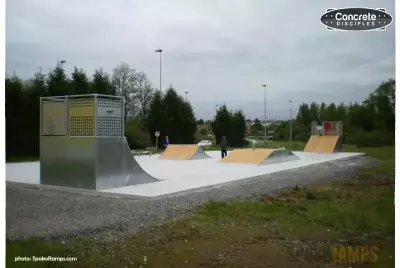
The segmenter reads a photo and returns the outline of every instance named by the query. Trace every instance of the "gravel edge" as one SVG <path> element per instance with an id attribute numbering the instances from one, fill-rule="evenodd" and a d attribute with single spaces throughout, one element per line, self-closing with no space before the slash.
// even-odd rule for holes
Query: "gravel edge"
<path id="1" fill-rule="evenodd" d="M 90 237 L 107 241 L 120 239 L 127 235 L 131 235 L 156 225 L 162 224 L 167 221 L 179 219 L 193 212 L 195 208 L 209 201 L 246 200 L 255 200 L 264 195 L 276 195 L 284 189 L 299 186 L 306 186 L 327 183 L 332 181 L 350 178 L 360 169 L 377 165 L 380 161 L 364 156 L 356 158 L 336 161 L 308 166 L 301 168 L 245 179 L 208 187 L 152 198 L 126 198 L 116 195 L 89 194 L 85 191 L 54 191 L 48 188 L 32 187 L 18 183 L 6 183 L 6 237 L 12 240 L 18 240 L 33 237 L 40 237 L 55 240 L 68 240 L 75 237 Z"/>

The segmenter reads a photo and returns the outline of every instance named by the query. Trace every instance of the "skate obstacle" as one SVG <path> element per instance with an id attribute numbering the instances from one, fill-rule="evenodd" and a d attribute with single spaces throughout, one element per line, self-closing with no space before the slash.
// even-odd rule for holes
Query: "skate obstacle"
<path id="1" fill-rule="evenodd" d="M 137 184 L 159 181 L 145 172 L 138 164 L 132 154 L 124 134 L 124 116 L 123 101 L 121 97 L 95 94 L 89 95 L 76 95 L 57 97 L 44 97 L 40 99 L 40 184 L 97 190 L 101 190 Z"/>
<path id="2" fill-rule="evenodd" d="M 343 125 L 342 121 L 328 121 L 323 123 L 324 127 L 321 131 L 321 134 L 317 128 L 317 122 L 312 122 L 311 127 L 311 136 L 305 147 L 304 152 L 317 153 L 331 153 L 336 152 L 341 150 L 343 146 Z"/>
<path id="3" fill-rule="evenodd" d="M 181 160 L 187 160 L 204 159 L 211 158 L 204 151 L 201 146 L 189 144 L 180 144 L 182 145 L 177 144 L 171 145 L 172 144 L 168 145 L 164 152 L 159 156 L 159 159 Z"/>
<path id="4" fill-rule="evenodd" d="M 261 165 L 265 165 L 289 161 L 298 160 L 299 158 L 289 150 L 283 149 L 258 149 L 235 149 L 219 162 L 226 163 L 243 163 Z"/>

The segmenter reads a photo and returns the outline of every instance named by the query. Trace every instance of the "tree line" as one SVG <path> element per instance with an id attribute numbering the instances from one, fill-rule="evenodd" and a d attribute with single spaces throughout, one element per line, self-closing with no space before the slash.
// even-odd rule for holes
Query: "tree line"
<path id="1" fill-rule="evenodd" d="M 319 104 L 312 102 L 310 104 L 302 103 L 299 107 L 298 113 L 292 123 L 293 129 L 293 139 L 300 141 L 307 141 L 310 135 L 312 121 L 316 121 L 319 116 L 322 120 L 331 121 L 343 121 L 343 127 L 345 143 L 349 144 L 353 144 L 364 147 L 373 146 L 393 145 L 395 140 L 395 79 L 389 79 L 384 81 L 360 103 L 353 102 L 348 105 L 343 103 L 337 104 L 333 103 L 327 104 L 323 102 Z M 289 140 L 290 131 L 289 120 L 281 123 L 278 134 L 278 139 Z"/>
<path id="2" fill-rule="evenodd" d="M 105 73 L 101 68 L 97 69 L 90 78 L 83 69 L 75 68 L 69 78 L 60 63 L 46 75 L 40 68 L 31 79 L 25 80 L 20 79 L 17 74 L 7 75 L 5 80 L 6 136 L 6 157 L 39 157 L 40 97 L 73 95 L 80 94 L 94 94 L 117 95 L 123 97 L 125 106 L 125 133 L 132 148 L 143 148 L 155 144 L 154 132 L 159 130 L 164 137 L 168 135 L 173 143 L 193 143 L 196 130 L 196 120 L 192 106 L 181 97 L 171 85 L 164 93 L 153 88 L 146 74 L 135 70 L 125 63 L 121 63 L 113 69 L 112 74 Z"/>
<path id="3" fill-rule="evenodd" d="M 137 71 L 125 63 L 121 63 L 109 74 L 99 67 L 90 78 L 84 70 L 76 67 L 69 78 L 61 64 L 57 66 L 46 75 L 40 68 L 31 79 L 25 80 L 20 79 L 15 72 L 12 76 L 6 75 L 5 81 L 6 113 L 6 157 L 38 157 L 39 151 L 40 97 L 95 93 L 100 94 L 123 96 L 125 106 L 125 133 L 131 148 L 143 148 L 155 145 L 156 139 L 154 134 L 157 130 L 161 133 L 160 144 L 165 136 L 169 136 L 172 143 L 191 144 L 198 142 L 202 139 L 209 139 L 206 129 L 198 130 L 197 125 L 206 123 L 201 119 L 196 119 L 193 108 L 190 103 L 184 100 L 171 85 L 167 89 L 162 91 L 154 88 L 144 72 Z M 385 145 L 394 144 L 395 114 L 395 82 L 392 78 L 384 82 L 361 103 L 352 103 L 346 106 L 342 103 L 338 105 L 313 102 L 309 104 L 304 103 L 299 106 L 299 110 L 293 122 L 293 140 L 305 141 L 309 138 L 311 121 L 317 120 L 319 115 L 323 120 L 343 121 L 347 143 L 362 145 Z M 227 136 L 229 144 L 233 146 L 245 146 L 246 125 L 244 111 L 230 111 L 224 103 L 219 109 L 210 124 L 210 130 L 218 142 L 221 136 Z M 283 121 L 278 129 L 278 139 L 289 140 L 289 121 Z M 261 126 L 258 120 L 252 128 L 252 132 L 260 131 Z"/>

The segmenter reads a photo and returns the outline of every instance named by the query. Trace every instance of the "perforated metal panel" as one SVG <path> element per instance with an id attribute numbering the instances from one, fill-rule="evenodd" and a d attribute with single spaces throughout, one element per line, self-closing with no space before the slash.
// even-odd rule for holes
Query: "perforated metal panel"
<path id="1" fill-rule="evenodd" d="M 129 146 L 124 135 L 124 107 L 122 98 L 114 96 L 92 94 L 88 95 L 82 95 L 47 97 L 41 98 L 41 119 L 40 156 L 40 180 L 43 184 L 100 190 L 157 181 L 141 169 L 137 164 L 131 153 Z"/>
<path id="2" fill-rule="evenodd" d="M 343 125 L 342 121 L 330 121 L 331 125 L 331 129 L 329 131 L 325 131 L 325 130 L 322 126 L 321 134 L 328 135 L 337 135 L 342 136 L 343 134 Z M 313 135 L 317 135 L 321 132 L 317 129 L 317 122 L 315 121 L 313 121 L 311 125 L 311 134 Z M 325 123 L 326 122 L 322 122 L 324 126 Z"/>
<path id="3" fill-rule="evenodd" d="M 95 136 L 95 99 L 69 99 L 68 101 L 69 105 L 69 109 L 68 114 L 69 112 L 69 136 Z"/>
<path id="4" fill-rule="evenodd" d="M 96 109 L 97 123 L 96 136 L 108 137 L 123 136 L 123 133 L 122 100 L 118 99 L 114 99 L 96 98 Z"/>
<path id="5" fill-rule="evenodd" d="M 63 136 L 67 135 L 66 124 L 66 100 L 45 100 L 41 102 L 41 135 L 52 136 Z"/>

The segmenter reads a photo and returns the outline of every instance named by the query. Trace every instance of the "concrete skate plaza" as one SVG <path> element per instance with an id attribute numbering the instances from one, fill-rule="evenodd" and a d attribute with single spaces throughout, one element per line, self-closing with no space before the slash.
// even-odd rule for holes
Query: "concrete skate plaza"
<path id="1" fill-rule="evenodd" d="M 159 181 L 154 182 L 101 190 L 103 192 L 149 197 L 171 194 L 189 190 L 198 190 L 204 187 L 216 186 L 222 184 L 238 180 L 242 180 L 283 171 L 292 170 L 318 164 L 334 161 L 338 161 L 363 156 L 363 153 L 341 153 L 323 154 L 300 152 L 292 151 L 300 159 L 290 161 L 260 166 L 260 165 L 236 163 L 222 163 L 220 160 L 220 151 L 209 151 L 205 153 L 211 157 L 206 159 L 186 160 L 176 160 L 160 159 L 158 154 L 150 156 L 146 155 L 134 157 L 141 168 L 153 177 L 158 179 Z M 6 174 L 7 181 L 40 185 L 40 167 L 39 162 L 32 162 L 30 163 L 15 163 L 6 165 Z"/>
<path id="2" fill-rule="evenodd" d="M 121 97 L 93 94 L 57 97 L 43 97 L 40 102 L 41 110 L 40 162 L 6 164 L 7 191 L 6 208 L 7 237 L 13 239 L 32 237 L 70 237 L 97 234 L 103 239 L 106 231 L 113 235 L 127 233 L 131 234 L 142 228 L 149 227 L 167 220 L 181 217 L 194 208 L 210 200 L 255 199 L 261 195 L 271 195 L 284 188 L 318 183 L 352 176 L 358 168 L 370 166 L 373 161 L 365 157 L 363 153 L 342 153 L 342 122 L 335 122 L 333 130 L 317 135 L 313 122 L 311 137 L 303 152 L 294 152 L 284 149 L 235 149 L 222 160 L 219 151 L 204 152 L 201 146 L 190 144 L 170 144 L 161 155 L 151 155 L 133 156 L 124 133 L 124 106 Z"/>

